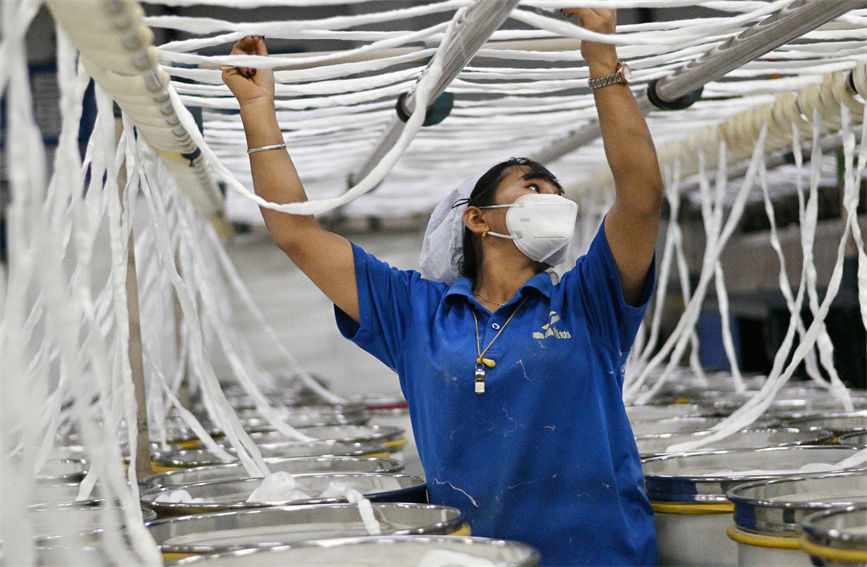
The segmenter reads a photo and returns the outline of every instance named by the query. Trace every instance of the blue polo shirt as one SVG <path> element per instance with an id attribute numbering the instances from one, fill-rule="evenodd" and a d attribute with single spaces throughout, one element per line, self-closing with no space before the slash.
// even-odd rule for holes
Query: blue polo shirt
<path id="1" fill-rule="evenodd" d="M 451 286 L 421 278 L 418 272 L 396 270 L 353 245 L 361 325 L 336 308 L 340 332 L 397 372 L 408 405 L 419 455 L 425 470 L 431 503 L 455 506 L 465 513 L 474 535 L 513 539 L 534 545 L 543 555 L 542 565 L 646 565 L 658 563 L 652 510 L 644 491 L 640 459 L 622 400 L 623 367 L 653 289 L 653 267 L 649 272 L 638 308 L 624 303 L 616 266 L 601 227 L 588 250 L 556 285 L 546 271 L 528 280 L 510 302 L 491 313 L 474 299 L 470 279 L 460 279 Z M 475 316 L 482 350 L 502 330 L 485 355 L 497 364 L 486 370 L 484 394 L 474 393 L 477 346 Z"/>

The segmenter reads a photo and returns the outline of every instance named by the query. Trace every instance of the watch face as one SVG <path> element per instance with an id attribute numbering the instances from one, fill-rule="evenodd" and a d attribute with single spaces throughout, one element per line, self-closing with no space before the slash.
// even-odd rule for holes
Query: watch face
<path id="1" fill-rule="evenodd" d="M 632 79 L 632 73 L 631 69 L 627 64 L 623 63 L 621 65 L 621 71 L 622 75 L 626 82 L 630 82 Z"/>

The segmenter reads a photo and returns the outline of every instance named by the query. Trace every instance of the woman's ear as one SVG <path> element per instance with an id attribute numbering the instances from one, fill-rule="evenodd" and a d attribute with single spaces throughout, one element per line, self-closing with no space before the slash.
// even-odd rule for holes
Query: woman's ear
<path id="1" fill-rule="evenodd" d="M 463 221 L 466 227 L 472 232 L 477 234 L 481 234 L 491 229 L 483 216 L 480 208 L 473 206 L 468 206 L 462 216 Z"/>

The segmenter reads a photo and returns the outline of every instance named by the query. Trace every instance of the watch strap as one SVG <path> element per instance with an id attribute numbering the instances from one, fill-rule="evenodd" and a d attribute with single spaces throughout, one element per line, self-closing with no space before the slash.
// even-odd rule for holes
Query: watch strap
<path id="1" fill-rule="evenodd" d="M 618 64 L 617 70 L 611 74 L 596 78 L 592 78 L 588 80 L 588 85 L 591 90 L 595 90 L 607 86 L 614 84 L 627 84 L 628 82 L 623 74 L 622 64 Z"/>

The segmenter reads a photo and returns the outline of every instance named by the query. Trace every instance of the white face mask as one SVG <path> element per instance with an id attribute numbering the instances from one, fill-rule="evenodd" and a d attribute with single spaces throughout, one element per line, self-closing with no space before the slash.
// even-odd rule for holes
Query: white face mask
<path id="1" fill-rule="evenodd" d="M 531 193 L 520 196 L 512 204 L 487 206 L 478 208 L 509 208 L 506 215 L 506 225 L 510 235 L 491 232 L 486 234 L 503 238 L 513 239 L 518 249 L 529 258 L 536 261 L 556 265 L 565 251 L 567 244 L 571 241 L 577 216 L 577 206 L 575 202 L 558 195 L 550 194 Z"/>

